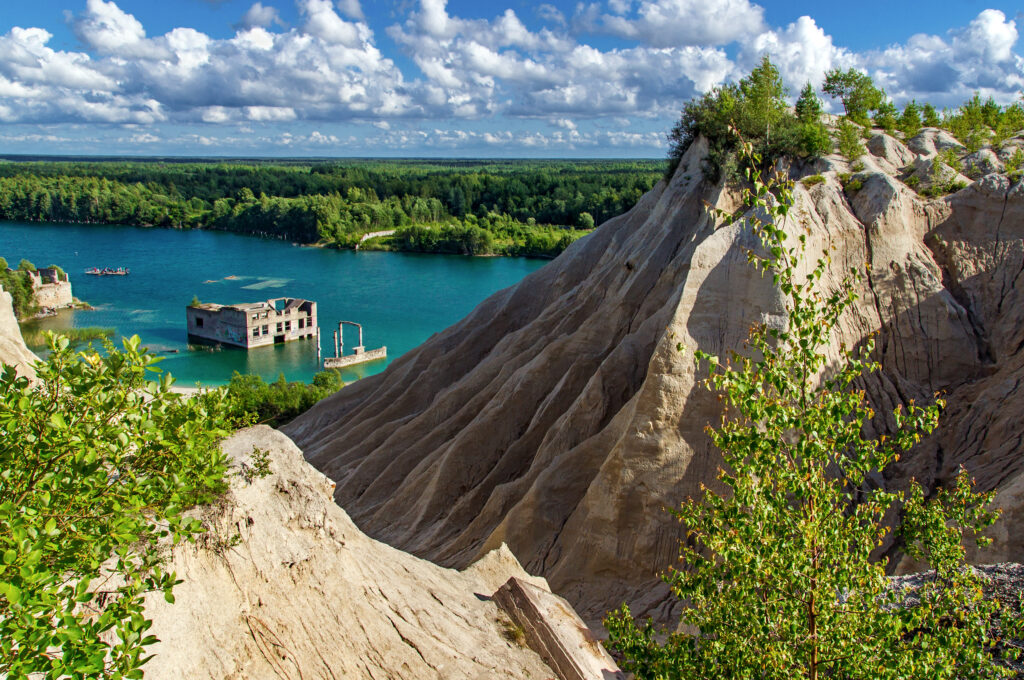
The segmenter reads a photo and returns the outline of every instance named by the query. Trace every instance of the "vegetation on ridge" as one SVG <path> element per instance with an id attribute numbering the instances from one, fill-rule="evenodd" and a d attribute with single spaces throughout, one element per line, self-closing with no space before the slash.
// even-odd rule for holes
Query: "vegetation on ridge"
<path id="1" fill-rule="evenodd" d="M 793 201 L 792 184 L 761 181 L 761 158 L 745 143 L 749 181 L 747 225 L 761 239 L 761 249 L 748 253 L 749 261 L 783 293 L 787 323 L 784 329 L 761 323 L 753 328 L 745 351 L 726 360 L 698 351 L 696 361 L 710 371 L 706 387 L 721 394 L 726 408 L 721 424 L 707 428 L 724 461 L 718 477 L 723 492 L 707 488 L 674 511 L 687 533 L 680 546 L 680 565 L 663 576 L 682 605 L 679 626 L 668 632 L 634 621 L 627 606 L 606 618 L 610 644 L 624 656 L 626 668 L 640 680 L 876 678 L 880 680 L 929 680 L 1006 677 L 1012 673 L 995 662 L 994 653 L 1016 656 L 989 633 L 995 622 L 1017 639 L 1024 633 L 1019 616 L 982 597 L 982 578 L 966 566 L 963 539 L 975 539 L 997 516 L 987 508 L 993 494 L 977 495 L 965 471 L 930 500 L 916 481 L 903 493 L 876 488 L 867 475 L 884 469 L 936 427 L 942 402 L 894 410 L 895 432 L 875 439 L 865 438 L 863 426 L 875 415 L 857 381 L 877 369 L 870 338 L 859 350 L 842 349 L 838 363 L 828 363 L 825 351 L 844 313 L 856 299 L 854 285 L 863 275 L 854 268 L 835 290 L 825 283 L 830 256 L 823 254 L 807 276 L 797 275 L 806 259 L 807 235 L 788 236 L 785 226 Z M 899 538 L 906 553 L 936 570 L 912 597 L 889 584 L 885 558 L 875 558 L 890 538 Z"/>
<path id="2" fill-rule="evenodd" d="M 366 233 L 397 230 L 395 237 L 374 244 L 379 248 L 433 252 L 552 256 L 596 224 L 628 210 L 660 178 L 663 161 L 392 161 L 352 160 L 310 163 L 138 162 L 0 162 L 0 219 L 148 225 L 224 230 L 352 249 Z"/>

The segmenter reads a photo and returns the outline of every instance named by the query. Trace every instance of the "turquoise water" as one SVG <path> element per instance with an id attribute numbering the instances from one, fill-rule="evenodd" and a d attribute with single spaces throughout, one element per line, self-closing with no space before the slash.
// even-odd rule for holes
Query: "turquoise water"
<path id="1" fill-rule="evenodd" d="M 24 257 L 39 266 L 57 263 L 71 275 L 74 295 L 96 307 L 95 311 L 73 310 L 28 325 L 44 329 L 93 326 L 114 327 L 119 337 L 137 334 L 150 349 L 165 357 L 160 367 L 172 373 L 180 385 L 223 385 L 234 371 L 256 373 L 269 380 L 283 372 L 288 379 L 308 381 L 318 369 L 315 341 L 299 341 L 247 351 L 233 348 L 215 350 L 188 346 L 185 329 L 185 308 L 195 295 L 203 301 L 231 304 L 284 296 L 308 298 L 317 302 L 323 354 L 333 355 L 333 330 L 340 319 L 363 323 L 366 349 L 388 346 L 388 362 L 460 319 L 489 294 L 513 284 L 545 263 L 540 260 L 324 250 L 229 233 L 117 226 L 0 222 L 0 254 L 14 266 Z M 346 369 L 344 379 L 348 381 L 384 370 L 387 360 Z M 86 276 L 85 268 L 128 266 L 130 276 Z M 358 340 L 355 330 L 347 326 L 344 343 L 349 352 Z"/>

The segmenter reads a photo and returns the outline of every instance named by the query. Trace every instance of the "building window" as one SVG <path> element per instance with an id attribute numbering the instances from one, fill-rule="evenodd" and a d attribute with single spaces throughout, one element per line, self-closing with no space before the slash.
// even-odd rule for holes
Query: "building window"
<path id="1" fill-rule="evenodd" d="M 298 328 L 302 330 L 305 326 L 304 327 L 305 319 L 303 318 L 299 318 L 298 321 Z"/>
<path id="2" fill-rule="evenodd" d="M 291 321 L 285 321 L 284 324 L 285 331 L 290 331 L 291 329 Z"/>
<path id="3" fill-rule="evenodd" d="M 259 337 L 260 333 L 259 328 L 255 326 L 252 330 L 252 336 L 255 337 Z"/>
<path id="4" fill-rule="evenodd" d="M 263 325 L 262 328 L 262 334 L 265 335 L 269 333 L 269 326 L 267 325 Z"/>
<path id="5" fill-rule="evenodd" d="M 196 327 L 201 328 L 204 326 L 204 319 L 201 317 L 196 317 L 195 321 Z"/>
<path id="6" fill-rule="evenodd" d="M 276 325 L 276 332 L 278 333 L 282 332 L 282 323 L 280 322 L 279 321 Z"/>

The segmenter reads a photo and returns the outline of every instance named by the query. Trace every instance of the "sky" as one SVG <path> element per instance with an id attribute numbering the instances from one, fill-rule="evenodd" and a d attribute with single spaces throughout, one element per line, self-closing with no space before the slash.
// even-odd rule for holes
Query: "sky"
<path id="1" fill-rule="evenodd" d="M 808 80 L 819 87 L 828 69 L 853 67 L 869 73 L 898 106 L 911 99 L 953 107 L 976 92 L 1006 105 L 1020 98 L 1024 87 L 1024 59 L 1018 31 L 1024 20 L 1017 3 L 977 0 L 913 2 L 859 0 L 850 2 L 718 0 L 259 0 L 5 0 L 0 15 L 0 154 L 274 157 L 664 157 L 667 135 L 686 100 L 746 74 L 768 52 L 794 95 Z"/>

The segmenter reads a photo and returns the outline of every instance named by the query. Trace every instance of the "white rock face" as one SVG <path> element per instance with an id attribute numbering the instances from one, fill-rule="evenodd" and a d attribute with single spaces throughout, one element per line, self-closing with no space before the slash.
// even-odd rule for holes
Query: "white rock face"
<path id="1" fill-rule="evenodd" d="M 882 133 L 874 133 L 867 144 L 867 149 L 872 155 L 885 162 L 889 168 L 888 172 L 895 172 L 913 162 L 915 158 L 914 153 L 901 142 L 893 137 Z"/>
<path id="2" fill-rule="evenodd" d="M 26 347 L 13 308 L 11 295 L 0 287 L 0 363 L 14 366 L 18 374 L 22 376 L 34 377 L 35 373 L 31 365 L 40 359 Z"/>
<path id="3" fill-rule="evenodd" d="M 199 544 L 174 547 L 170 566 L 183 581 L 175 590 L 176 604 L 169 605 L 158 595 L 147 600 L 147 613 L 155 623 L 150 632 L 162 640 L 146 652 L 156 654 L 145 666 L 146 679 L 162 679 L 385 678 L 396 680 L 510 678 L 541 680 L 555 676 L 534 652 L 506 638 L 506 619 L 488 597 L 513 575 L 547 589 L 545 580 L 528 577 L 506 547 L 499 548 L 463 572 L 441 568 L 366 537 L 331 499 L 333 483 L 303 461 L 302 454 L 286 436 L 263 425 L 235 434 L 223 447 L 235 462 L 250 461 L 254 446 L 268 452 L 272 475 L 248 483 L 237 477 L 223 501 L 205 510 L 203 518 L 212 529 Z"/>
<path id="4" fill-rule="evenodd" d="M 783 323 L 780 293 L 748 265 L 744 250 L 757 244 L 740 225 L 714 228 L 704 201 L 732 212 L 738 205 L 736 195 L 703 181 L 700 164 L 707 147 L 698 140 L 687 153 L 671 182 L 657 186 L 630 212 L 609 221 L 544 268 L 480 304 L 468 317 L 397 360 L 383 373 L 347 387 L 286 427 L 314 464 L 339 483 L 335 497 L 362 529 L 376 538 L 449 566 L 463 566 L 505 542 L 529 571 L 542 574 L 591 621 L 627 600 L 636 612 L 667 618 L 673 605 L 655 575 L 676 561 L 679 527 L 665 510 L 715 480 L 720 458 L 703 431 L 720 417 L 720 404 L 700 385 L 691 350 L 722 354 L 741 347 L 752 322 Z M 810 255 L 833 247 L 830 286 L 852 267 L 870 263 L 870 273 L 834 344 L 856 345 L 875 331 L 883 370 L 864 382 L 879 414 L 944 389 L 949 405 L 941 430 L 913 451 L 881 482 L 898 486 L 911 474 L 929 484 L 943 483 L 965 463 L 983 488 L 1013 488 L 1024 467 L 1024 422 L 1020 417 L 1024 377 L 1024 189 L 994 174 L 949 197 L 928 202 L 886 172 L 860 172 L 863 188 L 846 196 L 829 169 L 825 183 L 796 188 L 791 231 L 809 229 Z M 1024 560 L 1020 539 L 1003 539 L 1001 559 Z M 915 139 L 934 148 L 950 144 L 939 131 L 925 131 Z M 1020 537 L 1024 513 L 1008 513 L 1007 535 Z M 881 140 L 881 155 L 905 156 L 897 144 Z M 893 425 L 881 415 L 872 428 L 883 431 Z"/>
<path id="5" fill-rule="evenodd" d="M 959 151 L 963 149 L 963 145 L 949 133 L 942 129 L 926 127 L 906 143 L 909 149 L 917 154 L 930 157 L 951 148 Z"/>
<path id="6" fill-rule="evenodd" d="M 1003 172 L 1003 163 L 995 152 L 989 148 L 985 148 L 966 156 L 962 161 L 966 174 L 973 177 L 978 177 L 989 174 Z"/>

